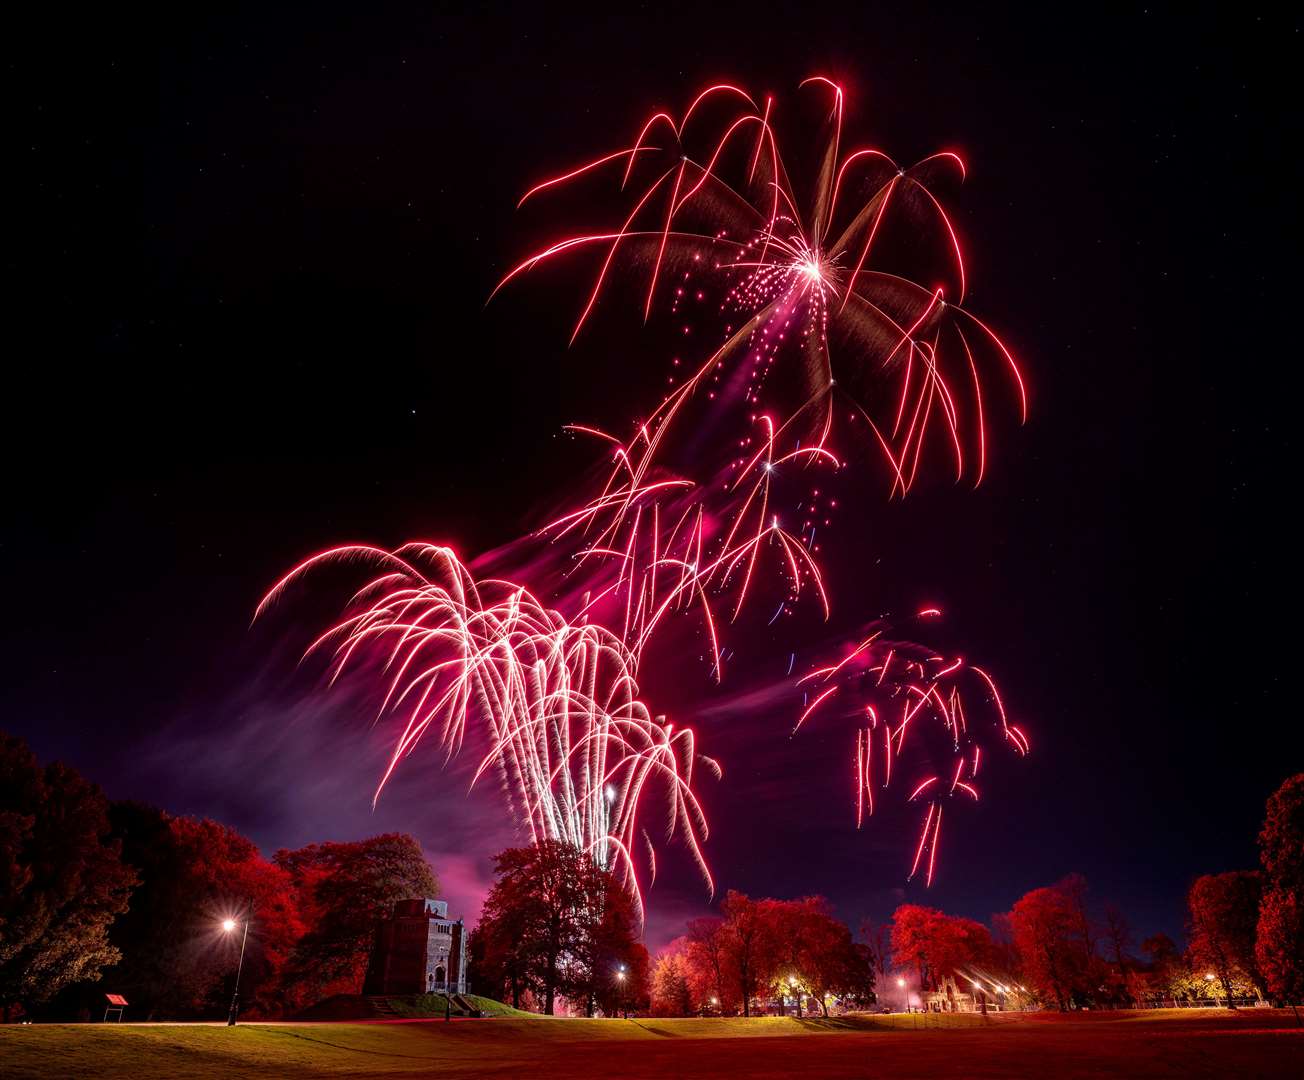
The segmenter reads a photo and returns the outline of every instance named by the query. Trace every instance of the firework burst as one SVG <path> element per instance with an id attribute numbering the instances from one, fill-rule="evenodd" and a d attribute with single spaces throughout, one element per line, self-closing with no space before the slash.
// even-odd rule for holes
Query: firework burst
<path id="1" fill-rule="evenodd" d="M 500 775 L 509 803 L 535 840 L 554 839 L 571 843 L 623 877 L 642 907 L 639 864 L 655 874 L 655 852 L 640 816 L 650 792 L 664 796 L 667 837 L 681 836 L 710 887 L 711 877 L 701 850 L 708 826 L 692 785 L 698 762 L 719 776 L 719 765 L 697 753 L 694 732 L 653 716 L 639 697 L 632 654 L 617 636 L 593 623 L 569 621 L 516 584 L 495 580 L 478 581 L 449 548 L 412 542 L 392 552 L 365 546 L 340 546 L 307 559 L 278 582 L 258 607 L 261 615 L 292 584 L 317 569 L 340 563 L 364 564 L 371 572 L 345 605 L 345 614 L 307 649 L 329 655 L 332 683 L 351 666 L 379 665 L 384 694 L 378 719 L 395 718 L 399 727 L 391 758 L 377 789 L 376 799 L 398 766 L 423 741 L 434 741 L 447 761 L 462 751 L 469 729 L 479 727 L 481 753 L 471 784 L 493 769 Z"/>
<path id="2" fill-rule="evenodd" d="M 959 155 L 943 151 L 904 169 L 878 148 L 842 149 L 844 94 L 832 81 L 818 77 L 804 83 L 830 98 L 825 146 L 804 201 L 799 198 L 780 151 L 773 98 L 758 101 L 740 87 L 720 83 L 701 92 L 679 118 L 660 111 L 642 124 L 632 144 L 533 187 L 521 201 L 540 198 L 557 188 L 610 175 L 627 202 L 609 227 L 567 236 L 535 253 L 508 272 L 498 287 L 545 262 L 590 251 L 598 259 L 595 277 L 574 328 L 577 336 L 618 271 L 642 275 L 641 305 L 646 319 L 660 299 L 677 318 L 710 287 L 719 297 L 723 342 L 652 418 L 674 414 L 692 394 L 719 382 L 727 364 L 746 372 L 734 400 L 748 410 L 761 408 L 766 385 L 781 368 L 784 391 L 766 403 L 780 435 L 793 434 L 809 445 L 827 446 L 842 402 L 849 422 L 862 421 L 889 466 L 892 494 L 905 494 L 916 480 L 934 432 L 953 462 L 957 480 L 968 472 L 978 484 L 986 471 L 988 450 L 982 372 L 998 364 L 1012 377 L 1021 416 L 1026 414 L 1026 392 L 1018 365 L 1000 337 L 963 306 L 967 275 L 956 231 L 933 187 L 943 171 L 965 172 Z"/>
<path id="3" fill-rule="evenodd" d="M 984 669 L 913 643 L 886 639 L 886 625 L 873 628 L 837 662 L 816 667 L 797 681 L 807 694 L 793 731 L 794 735 L 815 716 L 835 716 L 854 725 L 854 784 L 857 829 L 875 812 L 876 800 L 885 790 L 908 791 L 905 802 L 925 805 L 909 877 L 923 873 L 926 886 L 932 883 L 939 849 L 944 808 L 952 800 L 979 802 L 979 773 L 984 751 L 994 740 L 1021 756 L 1027 756 L 1031 748 L 1024 730 L 1009 721 L 997 684 Z M 920 613 L 919 618 L 935 619 L 941 613 L 933 607 Z"/>

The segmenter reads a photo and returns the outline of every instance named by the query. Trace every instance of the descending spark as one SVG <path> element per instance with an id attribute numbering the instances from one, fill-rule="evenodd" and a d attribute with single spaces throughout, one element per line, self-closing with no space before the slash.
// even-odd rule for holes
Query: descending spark
<path id="1" fill-rule="evenodd" d="M 679 834 L 711 888 L 711 876 L 701 849 L 708 825 L 693 789 L 694 765 L 700 761 L 719 776 L 719 765 L 697 753 L 695 733 L 653 716 L 639 696 L 632 653 L 615 634 L 591 622 L 576 625 L 517 585 L 501 580 L 477 580 L 449 548 L 414 542 L 392 551 L 362 546 L 338 547 L 306 559 L 278 582 L 257 608 L 260 615 L 292 584 L 324 565 L 362 563 L 373 573 L 351 597 L 340 620 L 319 636 L 307 650 L 329 655 L 332 683 L 348 668 L 379 665 L 384 692 L 379 717 L 397 716 L 397 737 L 374 798 L 420 742 L 433 740 L 447 761 L 460 752 L 471 728 L 478 728 L 483 749 L 471 785 L 492 768 L 500 774 L 513 807 L 536 841 L 553 838 L 571 843 L 620 876 L 643 906 L 634 853 L 641 812 L 650 791 L 665 794 L 667 837 Z"/>
<path id="2" fill-rule="evenodd" d="M 1019 727 L 1010 724 L 996 683 L 985 670 L 956 658 L 945 658 L 918 644 L 885 641 L 880 626 L 837 662 L 816 667 L 797 681 L 820 692 L 801 711 L 794 734 L 819 711 L 827 715 L 842 707 L 841 715 L 855 722 L 856 803 L 857 827 L 875 811 L 874 792 L 892 787 L 892 761 L 898 761 L 897 777 L 905 776 L 922 761 L 927 775 L 915 774 L 906 803 L 927 802 L 909 877 L 914 877 L 923 865 L 926 885 L 931 885 L 935 872 L 943 805 L 958 795 L 977 803 L 980 797 L 977 780 L 983 744 L 995 734 L 1019 756 L 1027 756 L 1031 746 Z M 879 753 L 882 763 L 877 775 L 872 768 L 875 731 L 883 731 Z M 983 724 L 975 726 L 969 719 L 975 701 L 986 711 Z M 939 610 L 926 607 L 918 617 L 935 617 Z"/>

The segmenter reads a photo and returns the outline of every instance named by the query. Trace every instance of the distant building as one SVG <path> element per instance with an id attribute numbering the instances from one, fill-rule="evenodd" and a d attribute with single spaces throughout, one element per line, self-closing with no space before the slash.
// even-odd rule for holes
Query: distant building
<path id="1" fill-rule="evenodd" d="M 395 902 L 392 915 L 378 923 L 363 990 L 364 994 L 395 995 L 439 992 L 466 993 L 466 930 L 462 919 L 449 920 L 447 901 L 417 898 Z"/>

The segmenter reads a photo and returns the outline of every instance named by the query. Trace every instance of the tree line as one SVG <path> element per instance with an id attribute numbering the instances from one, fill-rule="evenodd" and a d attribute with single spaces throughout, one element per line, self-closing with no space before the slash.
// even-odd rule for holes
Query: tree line
<path id="1" fill-rule="evenodd" d="M 496 879 L 468 945 L 470 980 L 478 993 L 551 1014 L 563 1003 L 574 1014 L 747 1015 L 775 1002 L 799 1012 L 872 1005 L 958 1007 L 959 998 L 1017 1008 L 1119 1005 L 1177 998 L 1304 1000 L 1304 773 L 1288 779 L 1270 799 L 1259 839 L 1262 869 L 1203 875 L 1187 891 L 1187 948 L 1158 933 L 1139 942 L 1118 906 L 1098 903 L 1079 874 L 1029 892 L 987 925 L 925 906 L 903 903 L 883 925 L 863 924 L 858 942 L 822 897 L 755 898 L 730 890 L 713 917 L 695 919 L 652 963 L 643 944 L 637 900 L 615 876 L 573 846 L 554 841 L 505 850 L 495 858 Z M 109 802 L 96 786 L 59 762 L 42 766 L 23 742 L 0 733 L 0 1009 L 6 1022 L 23 1012 L 41 1018 L 88 1018 L 106 990 L 127 996 L 136 1016 L 178 1018 L 220 1015 L 230 998 L 239 935 L 221 931 L 223 918 L 251 925 L 240 995 L 250 1015 L 288 1015 L 332 994 L 360 991 L 377 922 L 400 899 L 437 895 L 438 884 L 415 839 L 402 833 L 279 851 L 268 860 L 249 839 L 218 821 L 175 816 L 138 802 Z"/>
<path id="2" fill-rule="evenodd" d="M 755 900 L 731 891 L 721 905 L 721 918 L 696 920 L 654 960 L 649 1005 L 655 1015 L 751 1014 L 760 1000 L 826 1008 L 830 1000 L 854 1007 L 872 1001 L 889 1008 L 1098 1008 L 1216 997 L 1231 1007 L 1249 997 L 1281 1003 L 1304 1001 L 1304 773 L 1288 779 L 1270 799 L 1260 836 L 1261 870 L 1204 875 L 1194 880 L 1186 896 L 1186 948 L 1161 933 L 1138 940 L 1120 907 L 1096 900 L 1081 874 L 1029 891 L 988 925 L 919 904 L 898 905 L 887 924 L 862 924 L 860 943 L 832 915 L 824 899 Z"/>
<path id="3" fill-rule="evenodd" d="M 923 906 L 901 905 L 886 926 L 866 928 L 880 973 L 891 970 L 921 997 L 965 994 L 1021 1007 L 1032 1004 L 1059 1009 L 1218 998 L 1234 1009 L 1238 1000 L 1258 999 L 1281 1003 L 1304 1001 L 1304 773 L 1287 779 L 1269 800 L 1259 839 L 1262 869 L 1202 875 L 1193 881 L 1186 895 L 1186 949 L 1182 949 L 1164 933 L 1137 942 L 1128 921 L 1115 904 L 1096 904 L 1082 875 L 1072 875 L 1053 885 L 1029 891 L 1006 913 L 994 916 L 990 927 Z"/>
<path id="4" fill-rule="evenodd" d="M 799 1016 L 805 1008 L 827 1016 L 831 1002 L 861 1007 L 874 1001 L 874 974 L 868 947 L 854 942 L 851 930 L 834 916 L 826 899 L 814 895 L 794 900 L 757 899 L 731 890 L 720 905 L 721 916 L 690 920 L 686 932 L 659 955 L 652 973 L 651 1012 L 661 1016 L 753 1014 L 761 1002 L 787 1001 Z"/>
<path id="5" fill-rule="evenodd" d="M 59 762 L 42 766 L 24 742 L 0 733 L 0 1009 L 6 1022 L 23 1012 L 41 1018 L 78 1019 L 96 1015 L 106 991 L 126 996 L 134 1016 L 180 1018 L 221 1015 L 230 999 L 240 935 L 221 930 L 224 918 L 250 924 L 241 988 L 242 1007 L 253 1016 L 287 1015 L 333 993 L 356 993 L 362 984 L 376 922 L 400 898 L 437 895 L 437 881 L 415 838 L 391 833 L 355 842 L 313 844 L 264 858 L 252 841 L 220 822 L 174 815 L 137 802 L 109 802 L 97 787 Z"/>

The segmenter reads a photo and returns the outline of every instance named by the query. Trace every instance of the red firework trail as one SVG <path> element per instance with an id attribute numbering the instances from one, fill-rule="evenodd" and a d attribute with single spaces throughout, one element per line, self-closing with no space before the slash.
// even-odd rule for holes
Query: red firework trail
<path id="1" fill-rule="evenodd" d="M 711 888 L 711 876 L 701 850 L 708 824 L 691 785 L 698 761 L 719 776 L 719 765 L 696 752 L 694 732 L 653 716 L 639 697 L 632 655 L 616 635 L 592 623 L 576 624 L 543 605 L 522 587 L 501 580 L 477 581 L 449 548 L 413 542 L 392 552 L 360 545 L 338 547 L 306 559 L 278 582 L 258 606 L 259 616 L 291 585 L 315 569 L 340 563 L 365 565 L 371 572 L 345 605 L 344 616 L 309 646 L 330 656 L 333 683 L 346 669 L 380 659 L 385 692 L 378 719 L 396 715 L 401 728 L 376 798 L 400 763 L 424 739 L 434 739 L 448 760 L 461 751 L 469 727 L 480 726 L 485 747 L 471 784 L 492 769 L 498 772 L 517 815 L 528 824 L 533 839 L 566 840 L 621 875 L 643 907 L 635 851 L 641 837 L 652 875 L 656 866 L 650 837 L 640 824 L 640 812 L 649 792 L 664 794 L 667 837 L 681 836 Z"/>
<path id="2" fill-rule="evenodd" d="M 581 616 L 605 603 L 617 611 L 609 625 L 621 625 L 621 636 L 636 661 L 667 615 L 693 609 L 699 612 L 707 631 L 715 678 L 722 678 L 719 602 L 726 598 L 730 622 L 740 615 L 760 567 L 771 564 L 786 587 L 785 604 L 799 601 L 804 585 L 815 593 L 827 618 L 830 603 L 820 568 L 804 540 L 783 527 L 771 501 L 772 485 L 784 467 L 813 463 L 835 468 L 840 464 L 830 451 L 815 446 L 778 453 L 773 422 L 763 415 L 758 450 L 735 471 L 704 490 L 693 481 L 677 477 L 650 479 L 658 441 L 643 426 L 629 446 L 593 428 L 574 428 L 614 443 L 611 470 L 604 486 L 588 503 L 546 525 L 541 532 L 557 541 L 574 532 L 585 538 L 575 557 L 580 568 L 592 562 L 615 569 L 591 591 Z"/>
<path id="3" fill-rule="evenodd" d="M 947 658 L 917 644 L 886 641 L 883 626 L 873 629 L 839 661 L 815 668 L 797 680 L 809 698 L 794 727 L 794 735 L 818 712 L 851 720 L 855 725 L 855 796 L 857 828 L 875 811 L 875 794 L 893 786 L 894 760 L 898 787 L 903 781 L 910 791 L 906 801 L 927 803 L 909 877 L 913 878 L 923 867 L 926 886 L 932 883 L 940 840 L 944 804 L 952 799 L 979 802 L 978 778 L 984 746 L 995 734 L 1020 756 L 1027 756 L 1031 744 L 1020 726 L 1010 723 L 996 683 L 986 671 L 957 657 Z M 933 618 L 941 612 L 929 607 L 918 615 Z M 910 748 L 920 751 L 905 757 Z"/>
<path id="4" fill-rule="evenodd" d="M 1022 417 L 1028 408 L 1023 377 L 1009 349 L 987 325 L 961 306 L 968 284 L 956 229 L 931 185 L 947 169 L 965 175 L 960 156 L 946 150 L 904 169 L 877 148 L 842 151 L 844 92 L 827 78 L 804 82 L 830 98 L 827 141 L 803 208 L 780 151 L 772 97 L 761 104 L 741 87 L 720 83 L 699 93 L 680 118 L 659 111 L 641 125 L 633 143 L 530 188 L 521 203 L 608 174 L 628 203 L 609 227 L 568 235 L 530 256 L 507 273 L 498 287 L 544 262 L 588 250 L 600 260 L 573 333 L 577 336 L 619 269 L 642 273 L 641 299 L 645 320 L 659 298 L 676 314 L 710 282 L 722 296 L 723 343 L 648 419 L 652 428 L 668 422 L 693 394 L 719 383 L 729 364 L 746 376 L 735 392 L 736 404 L 774 416 L 776 438 L 795 433 L 808 445 L 827 446 L 839 399 L 847 403 L 849 422 L 863 418 L 890 468 L 892 494 L 905 494 L 917 479 L 931 431 L 939 430 L 959 480 L 968 471 L 981 482 L 989 453 L 981 370 L 994 363 L 1006 369 L 1014 384 Z M 787 401 L 761 403 L 765 388 L 779 371 L 792 389 Z"/>

